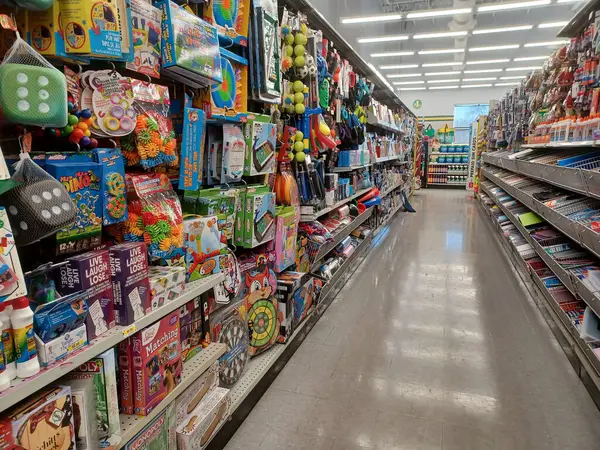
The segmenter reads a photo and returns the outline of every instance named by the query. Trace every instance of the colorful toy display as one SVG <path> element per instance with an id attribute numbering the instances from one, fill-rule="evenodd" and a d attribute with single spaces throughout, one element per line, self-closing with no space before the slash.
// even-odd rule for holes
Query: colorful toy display
<path id="1" fill-rule="evenodd" d="M 133 40 L 134 54 L 133 62 L 127 63 L 126 67 L 136 72 L 158 78 L 160 74 L 161 38 L 161 23 L 162 15 L 161 10 L 142 0 L 131 0 L 131 20 Z"/>
<path id="2" fill-rule="evenodd" d="M 184 220 L 184 243 L 185 259 L 187 270 L 187 282 L 194 281 L 219 271 L 219 255 L 225 254 L 225 244 L 219 229 L 216 216 L 210 216 L 208 217 L 197 217 Z"/>
<path id="3" fill-rule="evenodd" d="M 221 40 L 228 45 L 237 44 L 247 48 L 248 45 L 248 30 L 250 10 L 250 2 L 247 0 L 235 0 L 231 1 L 225 0 L 209 0 L 204 6 L 204 19 L 215 26 Z"/>
<path id="4" fill-rule="evenodd" d="M 181 165 L 179 181 L 179 189 L 187 191 L 197 191 L 202 184 L 202 176 L 204 161 L 204 156 L 206 132 L 206 115 L 204 111 L 200 109 L 186 107 L 184 110 L 184 116 L 181 149 Z"/>
<path id="5" fill-rule="evenodd" d="M 96 161 L 103 166 L 103 172 L 102 185 L 101 189 L 104 194 L 103 199 L 103 225 L 107 226 L 125 221 L 127 218 L 125 176 L 123 157 L 119 149 L 96 149 L 94 153 Z"/>
<path id="6" fill-rule="evenodd" d="M 250 66 L 251 81 L 253 97 L 261 101 L 269 103 L 277 103 L 281 102 L 282 82 L 280 66 L 281 62 L 279 35 L 278 9 L 276 0 L 254 0 L 252 4 L 254 9 L 253 20 L 253 29 L 257 31 L 253 32 L 253 51 L 251 51 Z"/>
<path id="7" fill-rule="evenodd" d="M 276 216 L 276 227 L 275 248 L 276 258 L 274 266 L 274 270 L 278 273 L 295 263 L 297 232 L 297 216 L 294 207 L 277 207 Z"/>
<path id="8" fill-rule="evenodd" d="M 185 268 L 180 266 L 150 266 L 148 270 L 151 310 L 154 310 L 160 307 L 176 298 L 182 293 L 185 288 Z"/>
<path id="9" fill-rule="evenodd" d="M 258 115 L 252 114 L 248 116 L 248 121 L 244 125 L 244 136 L 246 147 L 244 170 L 244 175 L 257 175 L 271 173 L 275 170 L 276 142 L 276 124 L 270 123 L 271 117 L 264 115 Z"/>
<path id="10" fill-rule="evenodd" d="M 245 144 L 241 127 L 239 125 L 227 124 L 223 124 L 223 145 L 221 169 L 221 174 L 220 179 L 221 183 L 231 183 L 240 181 L 243 173 L 244 164 Z"/>
<path id="11" fill-rule="evenodd" d="M 255 189 L 248 189 L 246 193 L 246 201 L 244 213 L 244 240 L 242 245 L 247 248 L 253 248 L 273 239 L 275 235 L 275 195 L 266 189 L 261 188 Z"/>

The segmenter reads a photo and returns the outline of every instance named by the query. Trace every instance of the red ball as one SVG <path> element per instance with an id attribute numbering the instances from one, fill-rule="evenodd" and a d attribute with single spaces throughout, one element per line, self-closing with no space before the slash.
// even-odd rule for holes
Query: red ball
<path id="1" fill-rule="evenodd" d="M 77 137 L 74 133 L 69 136 L 69 142 L 73 143 L 77 143 L 78 144 L 81 138 L 82 137 Z"/>
<path id="2" fill-rule="evenodd" d="M 81 128 L 74 128 L 72 134 L 70 135 L 77 138 L 77 140 L 78 140 L 84 136 L 84 130 L 80 129 Z"/>

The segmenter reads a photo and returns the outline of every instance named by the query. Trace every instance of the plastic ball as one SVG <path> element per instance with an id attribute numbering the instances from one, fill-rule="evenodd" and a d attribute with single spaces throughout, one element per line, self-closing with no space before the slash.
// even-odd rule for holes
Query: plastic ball
<path id="1" fill-rule="evenodd" d="M 92 112 L 88 109 L 84 109 L 80 112 L 80 116 L 85 119 L 90 119 L 92 115 Z"/>
<path id="2" fill-rule="evenodd" d="M 304 139 L 304 135 L 303 135 L 302 131 L 296 131 L 295 136 L 295 141 L 302 141 Z"/>
<path id="3" fill-rule="evenodd" d="M 292 56 L 294 52 L 294 48 L 290 45 L 287 45 L 285 48 L 285 52 L 286 56 Z"/>
<path id="4" fill-rule="evenodd" d="M 91 136 L 91 132 L 88 128 L 88 130 L 86 130 L 83 132 L 84 136 L 89 137 Z"/>
<path id="5" fill-rule="evenodd" d="M 294 103 L 294 99 L 293 96 L 286 96 L 284 99 L 284 103 L 285 105 L 289 105 Z"/>
<path id="6" fill-rule="evenodd" d="M 81 113 L 80 111 L 74 111 L 72 114 L 78 118 L 78 120 L 79 120 Z"/>
<path id="7" fill-rule="evenodd" d="M 282 62 L 282 66 L 283 70 L 288 70 L 292 67 L 293 63 L 293 61 L 291 57 L 287 57 L 287 56 L 283 58 Z"/>
<path id="8" fill-rule="evenodd" d="M 295 44 L 298 45 L 302 45 L 302 46 L 306 45 L 307 41 L 307 37 L 306 35 L 301 33 L 297 33 L 295 37 Z"/>
<path id="9" fill-rule="evenodd" d="M 293 34 L 287 34 L 285 38 L 285 42 L 287 45 L 291 45 L 294 44 L 295 41 L 294 36 Z"/>
<path id="10" fill-rule="evenodd" d="M 56 129 L 55 132 L 55 136 L 58 138 L 62 136 L 65 136 L 65 133 L 58 129 Z"/>
<path id="11" fill-rule="evenodd" d="M 76 126 L 76 127 L 81 129 L 85 131 L 86 130 L 88 129 L 88 124 L 80 121 Z"/>
<path id="12" fill-rule="evenodd" d="M 71 134 L 72 137 L 79 139 L 84 136 L 84 131 L 78 128 L 74 128 Z"/>
<path id="13" fill-rule="evenodd" d="M 303 56 L 297 56 L 294 60 L 294 65 L 297 67 L 301 67 L 305 66 L 305 57 Z"/>
<path id="14" fill-rule="evenodd" d="M 296 82 L 295 80 L 292 86 L 294 92 L 299 93 L 303 92 L 304 88 L 304 84 L 301 81 L 297 80 Z"/>
<path id="15" fill-rule="evenodd" d="M 304 113 L 306 109 L 304 105 L 300 103 L 295 105 L 295 113 L 298 114 L 302 114 Z"/>
<path id="16" fill-rule="evenodd" d="M 289 114 L 293 114 L 295 110 L 294 105 L 290 104 L 291 105 L 285 105 L 284 107 L 284 111 Z"/>
<path id="17" fill-rule="evenodd" d="M 72 133 L 74 128 L 70 125 L 66 125 L 63 129 L 63 133 L 68 135 Z"/>
<path id="18" fill-rule="evenodd" d="M 97 148 L 98 146 L 98 141 L 94 138 L 90 138 L 90 142 L 89 147 L 92 148 Z"/>
<path id="19" fill-rule="evenodd" d="M 50 136 L 55 136 L 56 134 L 56 130 L 53 128 L 47 128 L 46 131 L 47 135 Z"/>
<path id="20" fill-rule="evenodd" d="M 79 118 L 75 115 L 72 114 L 68 116 L 68 124 L 73 126 L 74 125 L 78 124 Z"/>
<path id="21" fill-rule="evenodd" d="M 74 143 L 79 143 L 79 142 L 81 138 L 82 137 L 78 137 L 73 134 L 71 134 L 69 138 L 69 142 Z"/>
<path id="22" fill-rule="evenodd" d="M 91 140 L 89 137 L 85 136 L 83 137 L 82 137 L 80 141 L 80 145 L 87 147 L 90 144 Z"/>
<path id="23" fill-rule="evenodd" d="M 305 161 L 306 157 L 305 153 L 301 152 L 297 152 L 299 153 L 295 153 L 294 158 L 297 162 L 301 163 Z"/>
<path id="24" fill-rule="evenodd" d="M 68 104 L 68 112 L 72 112 L 74 108 L 74 105 L 72 101 L 69 101 Z"/>
<path id="25" fill-rule="evenodd" d="M 298 92 L 294 94 L 294 102 L 292 103 L 303 103 L 304 101 L 304 95 L 302 92 Z"/>
<path id="26" fill-rule="evenodd" d="M 297 152 L 303 152 L 304 148 L 304 144 L 302 141 L 298 141 L 294 143 L 294 151 Z"/>
<path id="27" fill-rule="evenodd" d="M 326 123 L 322 122 L 319 125 L 319 130 L 323 135 L 328 136 L 330 135 L 331 131 L 329 127 Z"/>
<path id="28" fill-rule="evenodd" d="M 294 55 L 296 56 L 300 56 L 305 54 L 305 47 L 302 45 L 296 45 L 293 50 Z"/>
<path id="29" fill-rule="evenodd" d="M 86 123 L 90 128 L 93 124 L 93 120 L 91 117 L 87 119 L 80 119 L 80 124 L 81 122 Z"/>
<path id="30" fill-rule="evenodd" d="M 291 33 L 291 28 L 290 26 L 286 24 L 287 25 L 282 25 L 282 29 L 281 30 L 283 35 L 285 36 Z"/>

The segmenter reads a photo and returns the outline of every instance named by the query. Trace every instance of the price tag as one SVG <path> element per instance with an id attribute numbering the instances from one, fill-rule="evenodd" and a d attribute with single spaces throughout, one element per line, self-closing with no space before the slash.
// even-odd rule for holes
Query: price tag
<path id="1" fill-rule="evenodd" d="M 123 337 L 127 337 L 136 332 L 136 326 L 135 324 L 131 324 L 131 325 L 124 329 L 122 333 L 123 333 Z"/>

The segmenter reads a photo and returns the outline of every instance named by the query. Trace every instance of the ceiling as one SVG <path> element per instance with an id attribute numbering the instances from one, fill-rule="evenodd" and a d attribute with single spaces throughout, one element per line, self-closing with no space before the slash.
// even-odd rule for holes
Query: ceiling
<path id="1" fill-rule="evenodd" d="M 492 11 L 488 9 L 512 7 L 525 2 L 458 0 L 330 0 L 316 5 L 318 9 L 367 62 L 372 63 L 387 79 L 399 93 L 405 90 L 433 90 L 499 87 L 519 82 L 531 68 L 540 67 L 547 56 L 565 40 L 555 36 L 585 2 L 569 0 L 531 0 L 515 8 Z M 417 13 L 435 14 L 441 10 L 453 10 L 445 16 L 412 18 Z M 484 31 L 506 27 L 520 27 L 491 33 Z M 456 34 L 428 37 L 427 33 L 450 33 Z M 383 21 L 373 15 L 393 19 Z M 380 41 L 391 36 L 395 41 Z M 447 53 L 433 53 L 443 49 Z M 357 23 L 343 23 L 349 20 Z M 502 47 L 497 50 L 488 47 Z"/>

